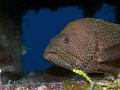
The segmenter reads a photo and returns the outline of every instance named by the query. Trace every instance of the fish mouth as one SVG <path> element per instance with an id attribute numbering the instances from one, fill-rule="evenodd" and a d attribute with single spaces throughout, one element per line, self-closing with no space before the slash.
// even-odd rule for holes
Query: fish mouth
<path id="1" fill-rule="evenodd" d="M 43 58 L 52 64 L 58 66 L 69 69 L 71 69 L 71 64 L 70 66 L 69 61 L 68 63 L 66 59 L 65 61 L 65 59 L 61 54 L 54 50 L 50 49 L 51 50 L 46 50 L 43 55 Z"/>
<path id="2" fill-rule="evenodd" d="M 49 59 L 49 57 L 53 55 L 58 56 L 62 57 L 61 56 L 61 55 L 55 51 L 53 50 L 48 50 L 46 51 L 45 51 L 43 55 L 44 59 Z"/>

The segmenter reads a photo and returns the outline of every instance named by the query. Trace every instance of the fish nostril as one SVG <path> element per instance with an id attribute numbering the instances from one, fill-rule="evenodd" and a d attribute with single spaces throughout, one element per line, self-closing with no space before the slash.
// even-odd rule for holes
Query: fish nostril
<path id="1" fill-rule="evenodd" d="M 55 37 L 51 38 L 50 42 L 56 41 L 57 37 L 56 35 Z"/>

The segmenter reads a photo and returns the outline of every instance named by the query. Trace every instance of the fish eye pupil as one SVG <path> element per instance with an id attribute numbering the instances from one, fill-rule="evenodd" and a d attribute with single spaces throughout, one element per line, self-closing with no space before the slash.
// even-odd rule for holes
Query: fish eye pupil
<path id="1" fill-rule="evenodd" d="M 68 41 L 68 38 L 65 38 L 64 41 Z"/>
<path id="2" fill-rule="evenodd" d="M 65 44 L 69 43 L 69 38 L 68 37 L 64 37 L 63 40 L 63 41 Z"/>

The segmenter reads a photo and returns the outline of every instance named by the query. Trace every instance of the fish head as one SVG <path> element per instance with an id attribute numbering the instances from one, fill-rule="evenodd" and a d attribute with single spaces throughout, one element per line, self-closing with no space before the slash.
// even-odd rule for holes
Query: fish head
<path id="1" fill-rule="evenodd" d="M 87 32 L 87 29 L 84 23 L 81 19 L 77 20 L 74 20 L 76 21 L 71 22 L 68 24 L 66 26 L 59 34 L 51 39 L 49 45 L 47 46 L 43 55 L 44 59 L 51 63 L 51 64 L 56 65 L 61 67 L 66 68 L 70 70 L 77 69 L 81 69 L 81 70 L 87 66 L 87 65 L 90 61 L 94 53 L 95 49 L 95 40 L 94 33 L 91 33 Z"/>

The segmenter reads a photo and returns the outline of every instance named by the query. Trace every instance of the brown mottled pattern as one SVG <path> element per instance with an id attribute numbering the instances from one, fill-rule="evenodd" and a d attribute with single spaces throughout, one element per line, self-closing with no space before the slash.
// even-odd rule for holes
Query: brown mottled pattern
<path id="1" fill-rule="evenodd" d="M 100 19 L 88 18 L 84 18 L 86 19 L 82 19 L 76 20 L 67 24 L 63 30 L 56 36 L 54 37 L 50 40 L 50 44 L 47 47 L 43 55 L 46 60 L 55 65 L 57 65 L 66 68 L 70 70 L 75 69 L 80 69 L 87 73 L 106 72 L 114 73 L 115 74 L 119 72 L 120 71 L 120 67 L 115 67 L 115 63 L 118 64 L 120 61 L 120 60 L 117 59 L 120 59 L 120 25 L 118 24 L 111 23 Z M 118 63 L 115 62 L 116 60 Z M 111 61 L 112 63 L 112 64 L 110 63 Z"/>

